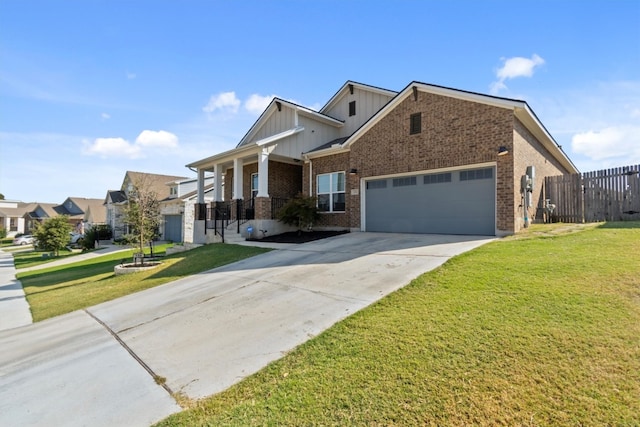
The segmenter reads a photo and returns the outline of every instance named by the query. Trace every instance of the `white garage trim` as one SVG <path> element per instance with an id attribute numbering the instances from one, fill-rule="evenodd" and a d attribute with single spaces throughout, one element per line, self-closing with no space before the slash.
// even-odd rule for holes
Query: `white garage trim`
<path id="1" fill-rule="evenodd" d="M 497 181 L 498 179 L 497 162 L 485 162 L 479 163 L 447 168 L 441 168 L 408 172 L 404 173 L 373 176 L 360 179 L 360 189 L 361 231 L 367 231 L 367 225 L 366 221 L 367 215 L 366 201 L 367 189 L 367 182 L 384 179 L 432 174 L 461 171 L 473 169 L 493 167 L 495 172 L 494 183 L 494 233 L 497 234 Z"/>

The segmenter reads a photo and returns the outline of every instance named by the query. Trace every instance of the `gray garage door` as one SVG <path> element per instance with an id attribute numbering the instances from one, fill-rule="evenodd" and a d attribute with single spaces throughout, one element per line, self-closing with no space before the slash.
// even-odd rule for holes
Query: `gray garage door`
<path id="1" fill-rule="evenodd" d="M 164 240 L 176 242 L 182 242 L 182 215 L 165 215 L 165 227 Z"/>
<path id="2" fill-rule="evenodd" d="M 495 168 L 489 167 L 433 174 L 424 174 L 406 177 L 392 178 L 367 181 L 365 198 L 366 206 L 366 231 L 412 233 L 495 235 Z"/>

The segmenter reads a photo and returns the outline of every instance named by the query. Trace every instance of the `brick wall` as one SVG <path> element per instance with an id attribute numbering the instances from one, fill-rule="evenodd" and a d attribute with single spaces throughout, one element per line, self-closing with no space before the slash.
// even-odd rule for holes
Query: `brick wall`
<path id="1" fill-rule="evenodd" d="M 524 226 L 524 210 L 521 190 L 521 176 L 526 174 L 527 166 L 535 166 L 535 178 L 532 196 L 532 206 L 528 212 L 530 220 L 542 220 L 541 210 L 544 206 L 544 190 L 543 185 L 545 176 L 554 176 L 569 173 L 529 131 L 518 119 L 514 117 L 514 128 L 513 132 L 514 138 L 513 160 L 514 170 L 513 177 L 514 197 L 510 208 L 514 216 L 513 220 L 515 233 Z"/>
<path id="2" fill-rule="evenodd" d="M 349 152 L 313 159 L 311 164 L 312 172 L 312 195 L 317 196 L 317 181 L 316 176 L 320 174 L 344 171 L 346 178 L 346 189 L 345 212 L 333 213 L 322 213 L 319 221 L 317 225 L 323 227 L 329 227 L 348 228 L 352 227 L 349 213 L 354 203 L 353 199 L 350 196 L 350 190 L 353 184 L 357 186 L 358 177 L 349 175 Z M 309 171 L 310 165 L 307 161 L 304 165 L 302 173 L 302 191 L 304 195 L 309 196 Z M 355 202 L 359 205 L 359 199 Z M 355 184 L 351 181 L 355 179 Z"/>
<path id="3" fill-rule="evenodd" d="M 302 188 L 302 166 L 269 160 L 269 197 L 290 198 L 301 192 Z M 251 175 L 258 172 L 258 162 L 243 165 L 243 199 L 248 201 L 251 197 Z M 231 168 L 226 170 L 224 194 L 225 200 L 232 200 L 234 168 Z"/>
<path id="4" fill-rule="evenodd" d="M 513 230 L 512 187 L 512 161 L 509 156 L 497 157 L 499 146 L 505 146 L 511 151 L 513 144 L 513 114 L 511 110 L 418 91 L 417 101 L 410 95 L 351 146 L 349 168 L 357 168 L 359 178 L 462 166 L 488 162 L 496 162 L 498 195 L 497 206 L 497 226 L 499 230 L 509 231 Z M 351 227 L 360 227 L 360 196 L 349 197 L 352 203 Z M 410 116 L 415 113 L 422 113 L 422 132 L 410 136 Z M 356 189 L 357 183 L 350 183 Z"/>

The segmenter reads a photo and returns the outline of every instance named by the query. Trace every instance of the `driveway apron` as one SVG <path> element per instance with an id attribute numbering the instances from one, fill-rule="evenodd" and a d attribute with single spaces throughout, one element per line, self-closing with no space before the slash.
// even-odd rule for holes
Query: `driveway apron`
<path id="1" fill-rule="evenodd" d="M 5 425 L 147 425 L 179 410 L 169 393 L 179 392 L 190 398 L 201 398 L 221 391 L 260 369 L 339 321 L 407 284 L 415 277 L 440 265 L 451 257 L 491 241 L 491 237 L 368 233 L 351 233 L 345 235 L 271 252 L 96 306 L 28 327 L 0 333 L 0 347 L 12 349 L 6 354 L 0 354 L 0 424 Z M 166 379 L 163 388 L 154 382 L 153 377 Z"/>

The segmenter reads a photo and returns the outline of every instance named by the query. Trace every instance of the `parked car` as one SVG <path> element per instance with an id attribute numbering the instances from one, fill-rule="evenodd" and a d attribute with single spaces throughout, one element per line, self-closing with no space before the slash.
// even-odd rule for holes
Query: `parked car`
<path id="1" fill-rule="evenodd" d="M 34 236 L 30 235 L 23 235 L 19 237 L 18 237 L 13 240 L 13 244 L 16 245 L 30 245 L 34 244 L 35 239 Z"/>
<path id="2" fill-rule="evenodd" d="M 72 244 L 78 244 L 82 243 L 81 241 L 84 237 L 84 235 L 83 234 L 71 232 L 70 235 L 70 239 L 69 243 Z"/>

